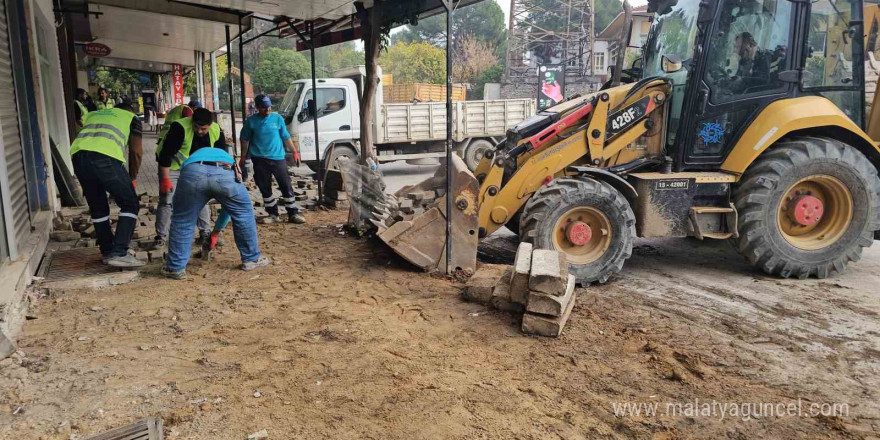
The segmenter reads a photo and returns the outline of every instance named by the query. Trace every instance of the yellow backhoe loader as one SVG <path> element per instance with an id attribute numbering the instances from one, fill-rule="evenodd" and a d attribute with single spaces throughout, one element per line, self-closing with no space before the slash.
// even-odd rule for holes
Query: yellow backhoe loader
<path id="1" fill-rule="evenodd" d="M 865 128 L 862 2 L 838 0 L 650 0 L 649 11 L 655 14 L 641 60 L 624 73 L 631 81 L 590 95 L 569 99 L 510 129 L 506 139 L 484 157 L 473 174 L 457 156 L 453 161 L 453 192 L 445 194 L 445 168 L 418 186 L 408 187 L 380 202 L 372 217 L 379 237 L 405 258 L 426 270 L 445 269 L 445 217 L 452 215 L 453 268 L 474 270 L 478 242 L 505 225 L 538 248 L 556 249 L 567 254 L 571 272 L 581 283 L 605 282 L 631 255 L 635 237 L 694 237 L 701 239 L 729 239 L 740 253 L 767 273 L 787 277 L 826 277 L 860 258 L 862 249 L 871 245 L 880 226 L 880 150 Z M 880 116 L 873 115 L 870 133 L 880 132 Z M 447 214 L 445 197 L 452 197 L 452 212 Z"/>

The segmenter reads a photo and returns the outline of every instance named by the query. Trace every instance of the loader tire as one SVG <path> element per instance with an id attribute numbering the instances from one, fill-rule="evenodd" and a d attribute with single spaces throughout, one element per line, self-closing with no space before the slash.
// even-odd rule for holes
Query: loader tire
<path id="1" fill-rule="evenodd" d="M 799 137 L 785 140 L 762 155 L 746 171 L 733 193 L 738 215 L 738 236 L 731 240 L 737 250 L 753 264 L 768 274 L 802 279 L 812 276 L 825 278 L 834 272 L 843 273 L 849 261 L 859 261 L 863 248 L 872 245 L 875 232 L 880 228 L 880 180 L 875 166 L 858 150 L 837 140 L 817 137 Z"/>
<path id="2" fill-rule="evenodd" d="M 528 201 L 522 213 L 520 239 L 531 242 L 537 249 L 552 249 L 565 253 L 569 262 L 569 271 L 581 285 L 596 282 L 605 283 L 611 275 L 620 271 L 624 263 L 631 255 L 636 234 L 634 213 L 627 199 L 608 183 L 582 177 L 557 179 L 539 189 Z M 589 234 L 571 235 L 579 223 L 587 224 Z"/>

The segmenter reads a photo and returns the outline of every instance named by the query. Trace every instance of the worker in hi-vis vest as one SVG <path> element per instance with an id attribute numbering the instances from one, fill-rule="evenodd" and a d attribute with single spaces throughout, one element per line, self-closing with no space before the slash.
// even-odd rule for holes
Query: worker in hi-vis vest
<path id="1" fill-rule="evenodd" d="M 225 138 L 218 124 L 213 121 L 213 115 L 208 109 L 198 108 L 193 111 L 193 117 L 180 119 L 173 123 L 163 141 L 162 147 L 158 156 L 159 172 L 159 184 L 160 194 L 156 222 L 156 240 L 154 246 L 158 248 L 166 246 L 173 207 L 173 196 L 180 174 L 181 165 L 193 153 L 202 147 L 212 147 L 226 150 Z M 210 240 L 211 228 L 209 207 L 206 205 L 200 210 L 197 223 L 200 243 L 205 240 Z"/>
<path id="2" fill-rule="evenodd" d="M 99 100 L 96 102 L 97 110 L 109 109 L 115 107 L 115 103 L 114 99 L 109 97 L 109 93 L 107 89 L 102 87 L 98 89 L 98 94 Z"/>
<path id="3" fill-rule="evenodd" d="M 200 101 L 196 100 L 192 100 L 186 105 L 182 104 L 175 107 L 168 111 L 165 117 L 165 119 L 157 137 L 158 141 L 157 158 L 161 148 L 163 139 L 174 122 L 185 117 L 191 117 L 195 109 L 201 107 Z"/>
<path id="4" fill-rule="evenodd" d="M 136 190 L 136 181 L 142 158 L 142 127 L 129 99 L 125 98 L 116 107 L 87 113 L 84 118 L 83 126 L 70 148 L 75 173 L 80 183 L 87 202 L 104 264 L 117 267 L 138 267 L 146 264 L 129 253 L 130 240 L 137 225 L 140 206 Z M 120 211 L 115 233 L 111 229 L 108 193 L 112 196 Z M 125 154 L 128 146 L 128 169 L 127 171 Z"/>
<path id="5" fill-rule="evenodd" d="M 154 245 L 154 249 L 160 249 L 166 247 L 172 209 L 173 189 L 171 193 L 164 194 L 160 192 L 155 223 L 156 233 Z M 164 140 L 174 123 L 185 118 L 191 118 L 195 109 L 201 107 L 201 103 L 197 100 L 191 100 L 187 105 L 182 104 L 175 107 L 166 114 L 165 120 L 158 135 L 158 146 L 156 150 L 156 159 L 158 164 L 164 144 Z M 199 215 L 199 230 L 207 232 L 210 221 L 210 213 L 207 208 Z M 171 172 L 172 186 L 174 186 L 180 171 Z"/>
<path id="6" fill-rule="evenodd" d="M 81 88 L 77 88 L 74 101 L 75 119 L 77 132 L 81 129 L 83 125 L 83 121 L 85 117 L 89 112 L 88 108 L 86 104 L 88 97 L 87 92 Z"/>

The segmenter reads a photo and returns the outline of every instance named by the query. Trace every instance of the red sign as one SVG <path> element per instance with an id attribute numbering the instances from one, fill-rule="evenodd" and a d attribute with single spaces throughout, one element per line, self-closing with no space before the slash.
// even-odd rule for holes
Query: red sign
<path id="1" fill-rule="evenodd" d="M 89 43 L 84 46 L 84 50 L 87 55 L 93 57 L 105 57 L 111 54 L 111 49 L 106 45 L 99 43 Z"/>
<path id="2" fill-rule="evenodd" d="M 183 67 L 179 64 L 173 64 L 172 78 L 172 82 L 174 98 L 174 104 L 175 106 L 184 104 L 183 75 Z"/>

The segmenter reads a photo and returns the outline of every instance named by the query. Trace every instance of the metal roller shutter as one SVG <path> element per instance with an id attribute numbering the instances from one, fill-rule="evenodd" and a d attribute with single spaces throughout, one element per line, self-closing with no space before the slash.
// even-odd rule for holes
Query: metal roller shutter
<path id="1" fill-rule="evenodd" d="M 20 133 L 13 76 L 5 1 L 0 0 L 0 128 L 2 128 L 2 140 L 8 175 L 11 205 L 14 224 L 6 227 L 14 227 L 16 242 L 9 245 L 17 247 L 25 241 L 30 231 L 30 216 L 28 204 L 27 186 Z"/>

